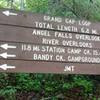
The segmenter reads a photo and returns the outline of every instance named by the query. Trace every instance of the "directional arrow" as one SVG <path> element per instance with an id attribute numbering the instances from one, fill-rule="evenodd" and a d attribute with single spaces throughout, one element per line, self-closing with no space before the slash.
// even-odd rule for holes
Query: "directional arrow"
<path id="1" fill-rule="evenodd" d="M 11 46 L 7 44 L 4 44 L 0 46 L 2 48 L 6 50 L 10 48 L 16 48 L 16 46 Z"/>
<path id="2" fill-rule="evenodd" d="M 11 12 L 8 10 L 5 11 L 2 12 L 2 13 L 7 16 L 14 15 L 12 16 L 17 16 L 19 14 Z"/>
<path id="3" fill-rule="evenodd" d="M 7 54 L 7 52 L 0 54 L 1 57 L 5 58 L 12 57 L 16 57 L 16 55 Z"/>
<path id="4" fill-rule="evenodd" d="M 9 66 L 6 64 L 2 64 L 4 65 L 0 65 L 0 68 L 4 70 L 11 69 L 15 69 L 17 67 L 13 66 Z"/>

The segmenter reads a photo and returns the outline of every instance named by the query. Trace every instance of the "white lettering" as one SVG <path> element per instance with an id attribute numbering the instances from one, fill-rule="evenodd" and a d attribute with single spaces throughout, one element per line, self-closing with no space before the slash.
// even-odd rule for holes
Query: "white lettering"
<path id="1" fill-rule="evenodd" d="M 93 29 L 92 30 L 92 34 L 98 34 L 97 30 Z"/>
<path id="2" fill-rule="evenodd" d="M 62 18 L 58 17 L 45 16 L 44 17 L 44 21 L 55 22 L 61 23 L 62 22 Z"/>
<path id="3" fill-rule="evenodd" d="M 52 24 L 44 22 L 35 22 L 35 26 L 38 28 L 43 28 L 50 29 L 54 29 Z"/>
<path id="4" fill-rule="evenodd" d="M 50 36 L 49 31 L 45 30 L 38 30 L 34 29 L 32 35 L 43 36 Z"/>
<path id="5" fill-rule="evenodd" d="M 90 63 L 100 63 L 100 58 L 98 57 L 86 57 L 76 56 L 78 57 L 72 56 L 68 56 L 68 61 L 73 62 L 83 62 L 87 63 L 85 62 Z"/>
<path id="6" fill-rule="evenodd" d="M 63 40 L 62 43 L 63 46 L 70 46 L 81 47 L 85 47 L 92 48 L 92 43 L 82 42 L 73 41 L 69 40 L 71 41 Z"/>
<path id="7" fill-rule="evenodd" d="M 56 61 L 65 61 L 65 58 L 64 60 L 62 55 L 56 55 Z"/>
<path id="8" fill-rule="evenodd" d="M 78 32 L 78 31 L 77 27 L 73 26 L 70 26 L 58 25 L 57 28 L 59 30 L 71 32 Z"/>
<path id="9" fill-rule="evenodd" d="M 90 26 L 91 24 L 91 22 L 83 20 L 80 20 L 79 23 L 80 26 Z"/>
<path id="10" fill-rule="evenodd" d="M 75 37 L 77 39 L 83 40 L 94 41 L 100 41 L 100 36 L 88 35 L 80 34 L 76 34 Z"/>
<path id="11" fill-rule="evenodd" d="M 67 72 L 65 71 L 72 72 L 75 70 L 75 66 L 67 66 L 66 64 L 64 71 Z"/>
<path id="12" fill-rule="evenodd" d="M 91 55 L 90 50 L 85 49 L 83 52 L 85 55 Z"/>
<path id="13" fill-rule="evenodd" d="M 74 24 L 75 22 L 75 20 L 74 19 L 70 19 L 66 18 L 65 20 L 66 24 Z"/>
<path id="14" fill-rule="evenodd" d="M 67 53 L 72 54 L 80 54 L 81 53 L 81 49 L 77 48 L 73 49 L 75 48 L 68 48 L 67 51 Z"/>
<path id="15" fill-rule="evenodd" d="M 90 33 L 90 30 L 88 28 L 82 27 L 81 30 L 82 33 Z"/>
<path id="16" fill-rule="evenodd" d="M 59 32 L 55 32 L 55 37 L 62 38 L 67 38 L 72 39 L 72 33 L 66 33 L 62 32 L 64 33 Z"/>
<path id="17" fill-rule="evenodd" d="M 48 44 L 55 45 L 59 45 L 59 40 L 55 39 L 49 39 L 43 38 L 42 41 L 43 44 Z"/>
<path id="18" fill-rule="evenodd" d="M 100 54 L 100 50 L 93 50 L 93 55 L 99 56 Z"/>
<path id="19" fill-rule="evenodd" d="M 46 46 L 42 46 L 42 50 L 40 51 L 45 52 L 58 53 L 65 53 L 65 49 L 60 47 L 56 47 Z"/>
<path id="20" fill-rule="evenodd" d="M 33 51 L 40 51 L 40 50 L 39 46 L 35 45 L 26 44 L 22 44 L 22 51 L 30 51 L 28 52 Z"/>
<path id="21" fill-rule="evenodd" d="M 53 55 L 45 54 L 35 54 L 37 53 L 33 54 L 33 60 L 39 60 L 52 61 L 53 59 Z"/>

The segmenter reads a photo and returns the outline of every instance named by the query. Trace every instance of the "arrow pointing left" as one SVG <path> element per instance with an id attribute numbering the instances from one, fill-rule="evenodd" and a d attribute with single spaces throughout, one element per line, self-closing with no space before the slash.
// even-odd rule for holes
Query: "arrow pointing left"
<path id="1" fill-rule="evenodd" d="M 7 44 L 3 44 L 1 45 L 0 46 L 0 47 L 6 50 L 10 48 L 14 49 L 15 47 L 16 49 L 16 46 L 12 46 Z"/>
<path id="2" fill-rule="evenodd" d="M 2 64 L 4 65 L 0 65 L 0 68 L 4 70 L 11 69 L 15 69 L 17 67 L 13 66 L 9 66 L 6 64 Z"/>
<path id="3" fill-rule="evenodd" d="M 2 13 L 7 16 L 14 15 L 12 16 L 17 16 L 19 14 L 11 12 L 8 10 L 5 11 L 2 12 Z"/>
<path id="4" fill-rule="evenodd" d="M 16 55 L 7 54 L 7 52 L 0 54 L 1 57 L 5 58 L 12 57 L 16 57 Z"/>

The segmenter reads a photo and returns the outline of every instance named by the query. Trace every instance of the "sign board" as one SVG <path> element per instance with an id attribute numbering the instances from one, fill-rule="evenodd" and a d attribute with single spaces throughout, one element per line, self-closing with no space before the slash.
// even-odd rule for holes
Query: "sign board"
<path id="1" fill-rule="evenodd" d="M 46 15 L 39 14 L 35 14 L 27 12 L 19 11 L 9 10 L 1 9 L 0 12 L 0 24 L 9 25 L 19 26 L 26 27 L 36 28 L 47 29 L 63 31 L 71 32 L 80 33 L 91 34 L 95 34 L 100 35 L 100 27 L 99 29 L 100 23 L 91 23 L 90 21 L 80 20 L 71 19 L 67 18 L 57 17 Z"/>
<path id="2" fill-rule="evenodd" d="M 14 43 L 10 43 L 4 42 L 6 43 L 0 43 L 0 59 L 4 58 L 5 59 L 27 60 L 36 61 L 44 61 L 59 62 L 59 63 L 66 62 L 66 63 L 69 62 L 87 63 L 91 63 L 100 64 L 100 50 L 94 49 L 78 48 L 72 47 L 68 47 L 54 46 L 42 45 L 34 44 Z"/>
<path id="3" fill-rule="evenodd" d="M 90 35 L 78 33 L 74 33 L 70 32 L 71 33 L 58 31 L 48 30 L 38 29 L 34 28 L 30 28 L 18 27 L 14 26 L 0 25 L 0 40 L 3 41 L 7 41 L 20 42 L 31 43 L 38 44 L 51 45 L 58 46 L 56 45 L 61 46 L 68 46 L 75 47 L 90 48 L 95 48 L 99 49 L 100 47 L 100 36 L 98 35 Z"/>
<path id="4" fill-rule="evenodd" d="M 18 72 L 33 73 L 53 73 L 68 74 L 91 74 L 95 75 L 95 74 L 99 75 L 100 73 L 100 65 L 98 64 L 93 64 L 89 65 L 91 64 L 73 63 L 65 63 L 53 62 L 35 61 L 18 60 L 6 60 L 2 59 L 4 60 L 0 60 L 0 72 Z"/>
<path id="5" fill-rule="evenodd" d="M 79 74 L 100 74 L 100 45 L 100 29 L 99 27 L 100 23 L 92 23 L 88 21 L 82 20 L 77 20 L 65 18 L 57 17 L 52 17 L 48 15 L 34 14 L 26 12 L 17 11 L 2 9 L 0 11 L 0 72 L 19 72 L 50 73 L 58 73 Z"/>

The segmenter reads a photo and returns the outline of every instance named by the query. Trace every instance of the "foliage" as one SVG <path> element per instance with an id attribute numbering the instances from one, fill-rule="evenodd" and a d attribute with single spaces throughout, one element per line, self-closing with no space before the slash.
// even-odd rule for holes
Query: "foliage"
<path id="1" fill-rule="evenodd" d="M 16 100 L 16 94 L 15 96 L 16 92 L 16 89 L 12 86 L 6 86 L 5 88 L 1 89 L 0 90 L 0 96 L 4 96 L 6 99 L 7 100 Z"/>
<path id="2" fill-rule="evenodd" d="M 6 0 L 0 0 L 0 7 L 2 8 L 7 6 L 7 4 Z"/>
<path id="3" fill-rule="evenodd" d="M 89 78 L 85 78 L 85 77 L 80 75 L 73 77 L 73 75 L 60 75 L 46 74 L 48 75 L 42 74 L 27 74 L 23 73 L 15 74 L 8 74 L 4 73 L 6 74 L 0 74 L 0 78 L 5 84 L 5 80 L 4 77 L 7 77 L 7 81 L 6 84 L 3 85 L 0 90 L 0 96 L 6 96 L 4 97 L 8 99 L 6 100 L 15 100 L 15 96 L 17 92 L 23 92 L 28 91 L 26 92 L 34 91 L 36 93 L 40 93 L 38 94 L 42 96 L 40 97 L 48 97 L 48 96 L 52 97 L 52 100 L 56 100 L 56 95 L 63 93 L 65 93 L 69 90 L 73 88 L 78 86 L 79 87 L 84 87 L 84 94 L 81 95 L 85 96 L 83 95 L 92 93 L 93 86 L 94 86 L 92 81 L 88 79 L 90 78 L 88 77 Z M 9 99 L 8 97 L 9 94 Z"/>
<path id="4" fill-rule="evenodd" d="M 73 78 L 74 82 L 72 82 L 76 85 L 74 86 L 83 86 L 84 88 L 84 93 L 86 93 L 87 94 L 92 92 L 93 90 L 93 82 L 89 79 L 84 78 L 86 77 L 81 76 L 77 76 Z"/>
<path id="5" fill-rule="evenodd" d="M 26 9 L 32 11 L 33 12 L 44 13 L 48 11 L 48 0 L 26 0 L 26 5 L 27 3 L 26 8 Z"/>

